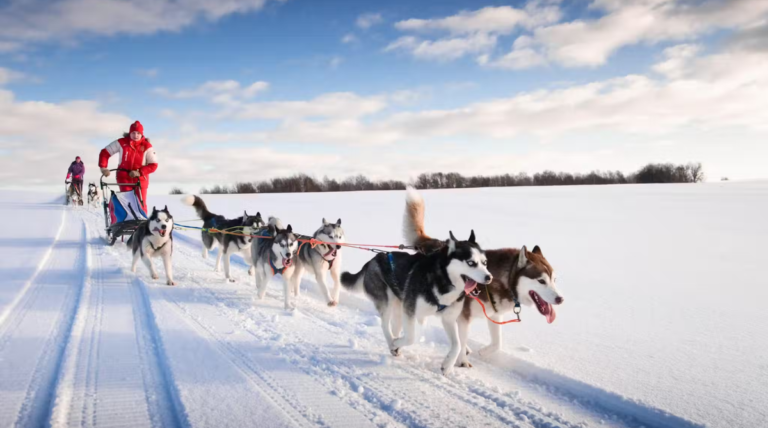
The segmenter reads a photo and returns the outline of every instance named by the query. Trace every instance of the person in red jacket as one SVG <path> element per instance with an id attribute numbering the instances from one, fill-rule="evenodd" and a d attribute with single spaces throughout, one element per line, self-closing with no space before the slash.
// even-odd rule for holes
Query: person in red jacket
<path id="1" fill-rule="evenodd" d="M 149 181 L 149 175 L 157 170 L 157 155 L 149 140 L 145 138 L 142 124 L 138 120 L 130 126 L 129 133 L 124 134 L 123 138 L 113 141 L 100 152 L 99 159 L 99 166 L 104 176 L 109 176 L 110 172 L 107 168 L 109 157 L 119 153 L 120 161 L 118 168 L 127 170 L 131 172 L 117 171 L 116 175 L 117 183 L 134 184 L 138 178 L 141 187 L 120 186 L 120 191 L 127 191 L 134 190 L 143 202 L 143 211 L 147 213 L 147 192 Z"/>

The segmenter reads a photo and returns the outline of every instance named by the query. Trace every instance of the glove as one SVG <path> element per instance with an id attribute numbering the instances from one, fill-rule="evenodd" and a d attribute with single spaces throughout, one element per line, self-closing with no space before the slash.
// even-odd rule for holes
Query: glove
<path id="1" fill-rule="evenodd" d="M 109 177 L 110 175 L 110 171 L 106 168 L 101 168 L 101 170 L 102 174 L 106 177 Z"/>
<path id="2" fill-rule="evenodd" d="M 140 177 L 141 174 L 140 173 L 138 170 L 132 170 L 131 172 L 130 170 L 129 176 L 133 178 L 136 178 Z"/>

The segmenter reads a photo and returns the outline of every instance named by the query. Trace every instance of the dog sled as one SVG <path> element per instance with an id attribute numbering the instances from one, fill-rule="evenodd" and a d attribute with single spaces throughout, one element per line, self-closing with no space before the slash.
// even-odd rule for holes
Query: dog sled
<path id="1" fill-rule="evenodd" d="M 106 229 L 106 239 L 109 245 L 114 245 L 117 239 L 126 236 L 132 235 L 137 228 L 147 221 L 148 216 L 143 209 L 143 202 L 140 195 L 132 190 L 123 192 L 113 190 L 112 187 L 131 187 L 136 190 L 140 185 L 138 178 L 135 184 L 119 183 L 108 183 L 104 182 L 104 175 L 100 179 L 100 186 L 102 193 L 102 201 L 104 213 Z M 129 171 L 117 168 L 109 171 Z"/>
<path id="2" fill-rule="evenodd" d="M 69 181 L 65 181 L 65 205 L 78 205 L 82 206 L 83 204 L 82 190 L 78 190 L 77 186 L 75 186 L 73 182 Z"/>

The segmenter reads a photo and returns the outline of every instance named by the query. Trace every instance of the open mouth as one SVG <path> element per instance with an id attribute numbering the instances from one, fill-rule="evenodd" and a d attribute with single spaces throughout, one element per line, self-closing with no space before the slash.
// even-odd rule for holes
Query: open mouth
<path id="1" fill-rule="evenodd" d="M 463 280 L 465 285 L 464 289 L 465 293 L 469 294 L 470 293 L 477 287 L 477 282 L 465 275 L 461 275 L 462 280 Z"/>
<path id="2" fill-rule="evenodd" d="M 291 259 L 283 257 L 283 266 L 287 268 L 292 266 L 293 262 L 291 257 Z"/>
<path id="3" fill-rule="evenodd" d="M 168 230 L 164 229 L 155 228 L 154 231 L 156 231 L 161 237 L 165 237 L 167 231 Z"/>
<path id="4" fill-rule="evenodd" d="M 528 293 L 534 302 L 537 308 L 541 314 L 545 316 L 549 324 L 553 323 L 556 317 L 556 313 L 554 307 L 550 304 L 543 300 L 539 294 L 532 290 Z"/>

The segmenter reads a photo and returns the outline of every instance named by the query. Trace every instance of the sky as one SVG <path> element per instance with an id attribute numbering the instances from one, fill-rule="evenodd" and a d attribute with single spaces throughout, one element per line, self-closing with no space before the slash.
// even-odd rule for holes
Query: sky
<path id="1" fill-rule="evenodd" d="M 79 154 L 87 165 L 86 181 L 98 180 L 96 164 L 100 149 L 126 132 L 133 120 L 140 120 L 159 157 L 159 168 L 151 177 L 150 193 L 167 192 L 173 185 L 194 193 L 204 186 L 266 179 L 298 173 L 339 179 L 362 173 L 372 178 L 409 180 L 424 172 L 457 172 L 465 174 L 533 173 L 545 170 L 580 172 L 615 170 L 630 172 L 649 162 L 703 162 L 708 181 L 768 179 L 768 0 L 703 1 L 699 0 L 468 1 L 234 0 L 8 0 L 0 4 L 0 187 L 47 190 L 60 187 L 70 162 Z"/>

